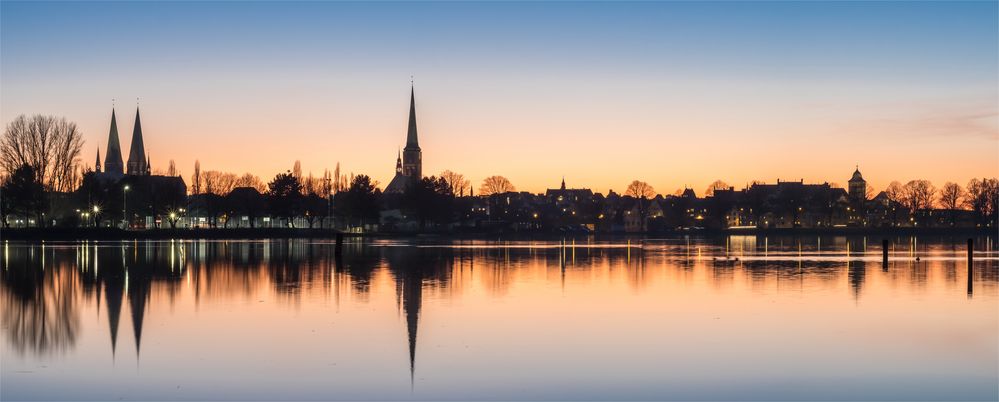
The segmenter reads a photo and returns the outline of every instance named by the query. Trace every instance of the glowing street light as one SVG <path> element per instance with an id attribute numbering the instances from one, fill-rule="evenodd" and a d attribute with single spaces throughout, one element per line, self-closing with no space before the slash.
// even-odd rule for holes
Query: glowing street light
<path id="1" fill-rule="evenodd" d="M 123 187 L 123 221 L 124 229 L 128 229 L 127 206 L 127 192 L 130 188 L 128 184 Z"/>

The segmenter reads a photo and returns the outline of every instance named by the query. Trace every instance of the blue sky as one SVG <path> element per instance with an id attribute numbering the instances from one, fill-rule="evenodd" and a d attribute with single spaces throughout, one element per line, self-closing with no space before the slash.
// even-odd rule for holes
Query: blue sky
<path id="1" fill-rule="evenodd" d="M 395 147 L 403 139 L 409 76 L 415 74 L 425 152 L 430 174 L 445 169 L 462 171 L 474 179 L 501 173 L 534 190 L 576 171 L 584 185 L 621 188 L 634 176 L 648 179 L 663 193 L 683 185 L 704 186 L 715 177 L 734 182 L 801 175 L 812 181 L 844 181 L 856 163 L 883 171 L 883 179 L 925 178 L 961 181 L 998 171 L 995 110 L 999 104 L 999 11 L 996 2 L 819 2 L 466 3 L 76 2 L 0 2 L 0 116 L 5 124 L 20 113 L 57 114 L 78 122 L 94 148 L 105 142 L 111 97 L 125 110 L 140 96 L 154 160 L 176 159 L 184 172 L 195 158 L 220 170 L 251 171 L 266 177 L 297 159 L 319 171 L 339 162 L 387 182 L 393 168 Z M 287 149 L 275 143 L 268 156 L 253 160 L 197 152 L 181 145 L 200 140 L 219 147 L 246 139 L 265 141 L 277 130 L 287 130 Z M 633 149 L 628 143 L 642 143 L 663 151 L 716 149 L 713 155 L 745 165 L 747 151 L 770 161 L 744 173 L 678 154 L 666 165 L 652 149 L 618 160 Z M 976 150 L 962 157 L 968 168 L 925 171 L 925 159 L 970 147 Z M 838 138 L 818 159 L 830 169 L 801 167 L 817 158 L 803 158 L 795 148 Z M 906 133 L 926 140 L 905 145 L 886 161 L 883 149 L 908 138 Z M 589 171 L 594 157 L 608 157 L 618 169 Z M 523 149 L 525 144 L 538 143 L 540 148 L 562 147 L 571 157 Z M 863 152 L 850 151 L 849 142 L 868 141 Z M 515 153 L 529 156 L 512 167 L 506 158 Z"/>

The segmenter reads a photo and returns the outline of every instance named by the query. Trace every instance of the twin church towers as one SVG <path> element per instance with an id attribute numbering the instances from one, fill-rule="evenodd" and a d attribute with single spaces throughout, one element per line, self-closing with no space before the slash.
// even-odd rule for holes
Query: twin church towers
<path id="1" fill-rule="evenodd" d="M 113 108 L 107 149 L 103 166 L 103 173 L 110 175 L 149 175 L 151 171 L 149 157 L 144 148 L 139 111 L 137 106 L 135 120 L 127 164 L 123 163 L 115 112 Z M 387 186 L 384 192 L 393 193 L 402 193 L 411 182 L 422 179 L 422 152 L 419 146 L 415 104 L 415 90 L 411 86 L 411 93 L 408 128 L 406 144 L 397 159 L 395 176 Z M 98 149 L 95 169 L 100 173 L 101 169 L 100 153 Z"/>
<path id="2" fill-rule="evenodd" d="M 122 154 L 119 139 L 115 113 L 113 108 L 107 149 L 103 166 L 104 173 L 112 175 L 149 175 L 151 169 L 149 163 L 149 158 L 145 151 L 144 146 L 141 127 L 139 110 L 137 106 L 129 155 L 127 164 L 123 164 Z M 99 172 L 101 171 L 100 153 L 98 151 L 95 169 Z"/>

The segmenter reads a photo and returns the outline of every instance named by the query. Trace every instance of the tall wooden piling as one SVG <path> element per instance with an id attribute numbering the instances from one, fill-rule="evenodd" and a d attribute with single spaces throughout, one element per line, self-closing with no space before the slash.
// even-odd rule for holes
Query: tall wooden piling
<path id="1" fill-rule="evenodd" d="M 882 257 L 884 267 L 887 268 L 888 264 L 889 248 L 889 240 L 887 239 L 883 239 L 882 246 Z"/>
<path id="2" fill-rule="evenodd" d="M 973 295 L 973 259 L 974 241 L 972 237 L 967 240 L 967 294 L 969 298 Z"/>
<path id="3" fill-rule="evenodd" d="M 338 259 L 342 256 L 343 240 L 343 234 L 341 233 L 337 233 L 335 237 L 335 249 L 334 253 L 336 258 Z"/>

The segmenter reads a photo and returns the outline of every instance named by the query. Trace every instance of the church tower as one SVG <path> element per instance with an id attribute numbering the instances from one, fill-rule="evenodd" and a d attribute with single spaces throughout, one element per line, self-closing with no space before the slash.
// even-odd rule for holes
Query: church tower
<path id="1" fill-rule="evenodd" d="M 143 175 L 147 174 L 147 164 L 141 128 L 139 110 L 137 107 L 133 134 L 130 149 L 130 153 L 127 164 L 127 174 L 132 175 Z"/>
<path id="2" fill-rule="evenodd" d="M 406 146 L 403 150 L 403 174 L 418 180 L 422 178 L 422 153 L 418 141 L 417 127 L 415 107 L 415 91 L 411 86 L 411 103 L 409 115 L 409 121 Z"/>
<path id="3" fill-rule="evenodd" d="M 105 155 L 104 166 L 104 172 L 112 174 L 120 175 L 124 174 L 124 164 L 123 164 L 115 113 L 113 108 L 109 135 L 108 140 L 107 151 Z"/>
<path id="4" fill-rule="evenodd" d="M 858 166 L 848 183 L 848 192 L 851 199 L 858 201 L 866 201 L 866 182 L 863 178 L 861 172 L 859 172 L 859 166 Z"/>

